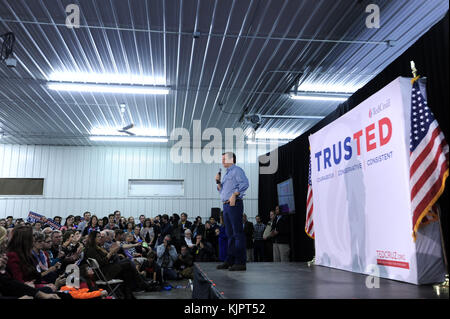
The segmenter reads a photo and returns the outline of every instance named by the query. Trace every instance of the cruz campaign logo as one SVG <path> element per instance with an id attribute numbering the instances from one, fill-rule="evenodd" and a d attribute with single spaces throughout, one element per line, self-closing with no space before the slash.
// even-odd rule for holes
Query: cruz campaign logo
<path id="1" fill-rule="evenodd" d="M 388 108 L 390 107 L 391 103 L 390 104 L 390 99 L 385 100 L 387 101 L 381 103 L 375 107 L 373 107 L 369 108 L 369 118 L 371 118 L 376 115 Z"/>
<path id="2" fill-rule="evenodd" d="M 355 132 L 352 136 L 348 136 L 328 147 L 316 152 L 314 156 L 317 162 L 317 171 L 325 170 L 339 164 L 343 161 L 349 161 L 356 154 L 361 157 L 362 152 L 367 153 L 386 145 L 390 142 L 392 136 L 393 128 L 391 120 L 387 117 L 384 117 L 379 120 L 374 122 L 363 128 Z"/>

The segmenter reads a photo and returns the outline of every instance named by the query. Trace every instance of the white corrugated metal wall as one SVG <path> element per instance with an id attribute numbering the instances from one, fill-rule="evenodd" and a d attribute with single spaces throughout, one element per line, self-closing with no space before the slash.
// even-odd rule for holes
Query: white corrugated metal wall
<path id="1" fill-rule="evenodd" d="M 123 216 L 138 216 L 142 213 L 149 217 L 162 213 L 168 214 L 186 212 L 190 219 L 196 216 L 209 217 L 211 207 L 220 207 L 220 200 L 215 188 L 214 177 L 221 164 L 190 163 L 174 164 L 170 159 L 170 148 L 164 146 L 146 147 L 88 147 L 21 145 L 0 144 L 0 177 L 44 178 L 44 196 L 0 196 L 0 218 L 10 215 L 25 218 L 30 210 L 51 217 L 58 215 L 64 217 L 70 214 L 80 215 L 85 211 L 89 211 L 98 216 L 105 216 L 116 209 L 121 211 Z M 180 198 L 128 198 L 128 179 L 185 179 L 185 196 Z M 245 201 L 245 211 L 251 219 L 257 214 L 258 204 L 258 164 L 246 155 L 246 163 L 237 163 L 245 170 L 250 182 Z"/>

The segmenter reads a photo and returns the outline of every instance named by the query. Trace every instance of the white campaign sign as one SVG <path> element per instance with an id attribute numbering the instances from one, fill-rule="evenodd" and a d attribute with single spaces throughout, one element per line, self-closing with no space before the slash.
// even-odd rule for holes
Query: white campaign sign
<path id="1" fill-rule="evenodd" d="M 311 149 L 312 181 L 313 194 L 316 264 L 372 275 L 374 264 L 379 270 L 379 276 L 416 284 L 428 282 L 436 282 L 444 278 L 444 267 L 439 251 L 440 246 L 439 233 L 434 232 L 434 239 L 427 249 L 433 253 L 432 258 L 418 258 L 417 247 L 424 238 L 420 231 L 415 243 L 413 239 L 409 179 L 409 117 L 411 98 L 411 81 L 406 78 L 398 78 L 381 90 L 341 117 L 309 137 Z M 432 273 L 420 270 L 430 268 L 434 269 Z"/>

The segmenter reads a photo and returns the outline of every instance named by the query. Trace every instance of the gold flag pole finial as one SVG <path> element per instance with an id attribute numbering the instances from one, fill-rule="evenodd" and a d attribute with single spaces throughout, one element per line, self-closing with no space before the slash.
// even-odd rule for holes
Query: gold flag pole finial
<path id="1" fill-rule="evenodd" d="M 413 80 L 412 78 L 411 83 L 414 83 L 420 76 L 417 75 L 417 69 L 416 69 L 414 61 L 410 61 L 411 69 L 413 76 Z"/>

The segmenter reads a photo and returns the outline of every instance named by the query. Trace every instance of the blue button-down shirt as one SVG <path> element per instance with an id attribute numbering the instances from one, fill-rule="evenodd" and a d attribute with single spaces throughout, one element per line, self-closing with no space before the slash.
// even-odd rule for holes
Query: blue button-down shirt
<path id="1" fill-rule="evenodd" d="M 226 172 L 222 179 L 221 184 L 220 197 L 223 202 L 227 201 L 231 196 L 234 192 L 238 192 L 241 194 L 238 196 L 241 200 L 249 186 L 249 182 L 242 168 L 235 165 L 232 165 L 226 169 Z"/>

